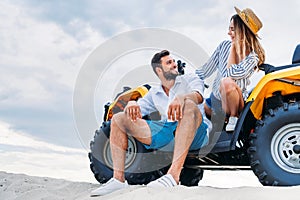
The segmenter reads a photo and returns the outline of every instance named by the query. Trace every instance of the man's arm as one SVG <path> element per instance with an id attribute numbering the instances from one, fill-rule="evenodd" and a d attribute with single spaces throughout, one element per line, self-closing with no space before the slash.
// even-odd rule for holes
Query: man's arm
<path id="1" fill-rule="evenodd" d="M 181 119 L 182 117 L 182 111 L 184 103 L 184 101 L 188 99 L 191 100 L 197 105 L 203 102 L 203 98 L 201 94 L 198 92 L 194 92 L 183 95 L 180 95 L 176 96 L 172 102 L 170 104 L 168 110 L 168 119 L 170 119 L 174 121 L 177 121 Z"/>
<path id="2" fill-rule="evenodd" d="M 127 105 L 124 110 L 124 111 L 127 115 L 132 121 L 136 121 L 138 118 L 142 118 L 143 116 L 156 111 L 157 110 L 152 99 L 152 89 L 150 89 L 148 93 L 137 101 L 129 101 Z"/>
<path id="3" fill-rule="evenodd" d="M 201 104 L 203 102 L 203 98 L 201 94 L 200 93 L 195 91 L 196 92 L 194 92 L 184 95 L 184 100 L 189 99 L 195 102 L 196 105 Z"/>

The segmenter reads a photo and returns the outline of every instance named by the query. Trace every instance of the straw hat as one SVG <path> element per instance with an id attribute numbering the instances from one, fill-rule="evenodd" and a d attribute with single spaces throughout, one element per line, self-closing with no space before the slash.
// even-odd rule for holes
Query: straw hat
<path id="1" fill-rule="evenodd" d="M 247 8 L 241 11 L 236 7 L 234 7 L 237 13 L 242 20 L 251 31 L 256 35 L 257 35 L 257 32 L 261 29 L 263 25 L 261 21 L 259 19 L 251 9 Z"/>

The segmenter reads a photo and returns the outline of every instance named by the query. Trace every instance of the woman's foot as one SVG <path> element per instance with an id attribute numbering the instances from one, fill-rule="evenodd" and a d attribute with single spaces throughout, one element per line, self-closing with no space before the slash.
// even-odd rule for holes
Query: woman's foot
<path id="1" fill-rule="evenodd" d="M 230 116 L 227 124 L 225 130 L 229 132 L 232 131 L 234 131 L 236 125 L 238 120 L 238 117 L 231 116 L 231 118 Z"/>

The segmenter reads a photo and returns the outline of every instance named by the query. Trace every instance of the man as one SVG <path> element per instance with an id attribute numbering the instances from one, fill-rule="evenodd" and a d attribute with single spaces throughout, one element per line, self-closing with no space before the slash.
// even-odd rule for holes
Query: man
<path id="1" fill-rule="evenodd" d="M 129 101 L 123 112 L 118 113 L 113 116 L 111 123 L 111 127 L 110 140 L 114 172 L 113 177 L 108 182 L 92 192 L 92 196 L 100 195 L 104 195 L 120 189 L 129 187 L 124 175 L 125 155 L 125 151 L 128 145 L 128 133 L 144 144 L 145 148 L 152 149 L 160 149 L 175 139 L 172 163 L 166 175 L 154 181 L 150 182 L 147 186 L 152 187 L 173 187 L 179 184 L 179 179 L 180 173 L 189 150 L 197 150 L 207 143 L 208 139 L 207 137 L 208 129 L 211 126 L 203 114 L 204 110 L 202 106 L 204 85 L 203 81 L 194 74 L 179 75 L 177 66 L 167 49 L 153 55 L 151 63 L 153 70 L 161 82 L 160 86 L 151 88 L 147 94 L 137 101 Z M 161 116 L 161 121 L 143 120 L 142 116 L 152 113 L 157 110 Z"/>

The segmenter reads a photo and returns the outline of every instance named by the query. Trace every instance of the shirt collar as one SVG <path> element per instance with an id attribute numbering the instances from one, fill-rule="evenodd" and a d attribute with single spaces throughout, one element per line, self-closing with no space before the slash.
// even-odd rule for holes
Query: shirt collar
<path id="1" fill-rule="evenodd" d="M 165 93 L 165 90 L 164 92 L 163 88 L 161 83 L 159 86 L 155 88 L 156 91 L 155 92 L 156 94 L 161 93 Z M 174 86 L 182 82 L 182 78 L 180 77 L 183 75 L 180 75 L 176 77 L 175 82 L 173 86 L 170 90 L 173 88 L 174 88 Z"/>

